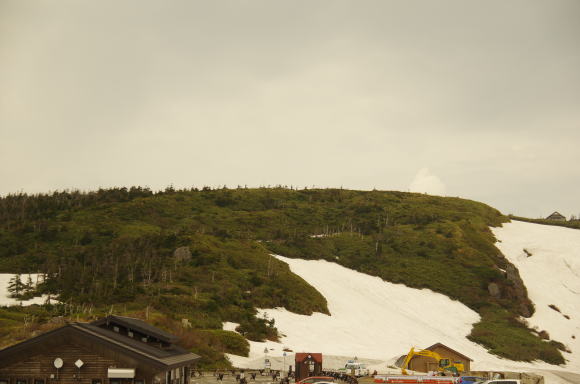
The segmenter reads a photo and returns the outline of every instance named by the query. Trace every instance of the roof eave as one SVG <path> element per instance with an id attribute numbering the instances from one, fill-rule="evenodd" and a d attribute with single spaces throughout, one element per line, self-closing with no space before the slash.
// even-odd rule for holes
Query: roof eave
<path id="1" fill-rule="evenodd" d="M 455 353 L 464 358 L 470 360 L 468 361 L 472 361 L 474 360 L 457 351 L 441 343 L 437 343 L 424 349 L 430 350 L 439 346 L 443 347 Z"/>

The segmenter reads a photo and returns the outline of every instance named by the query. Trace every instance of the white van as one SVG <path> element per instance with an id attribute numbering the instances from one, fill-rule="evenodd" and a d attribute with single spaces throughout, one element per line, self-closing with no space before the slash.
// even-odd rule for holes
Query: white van
<path id="1" fill-rule="evenodd" d="M 354 369 L 354 375 L 357 377 L 369 376 L 369 371 L 364 363 L 360 363 L 354 360 L 348 360 L 344 367 L 338 371 L 342 371 L 348 374 L 352 374 L 352 373 Z"/>

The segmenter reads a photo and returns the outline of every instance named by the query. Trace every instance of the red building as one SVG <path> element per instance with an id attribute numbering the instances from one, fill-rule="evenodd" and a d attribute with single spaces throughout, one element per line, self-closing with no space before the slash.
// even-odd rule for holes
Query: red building
<path id="1" fill-rule="evenodd" d="M 322 353 L 295 353 L 295 378 L 296 382 L 311 376 L 317 376 L 321 374 L 322 370 Z"/>

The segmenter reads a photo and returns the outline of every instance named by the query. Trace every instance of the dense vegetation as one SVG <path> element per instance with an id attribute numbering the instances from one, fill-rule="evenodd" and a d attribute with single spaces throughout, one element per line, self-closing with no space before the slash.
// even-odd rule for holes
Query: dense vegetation
<path id="1" fill-rule="evenodd" d="M 354 269 L 413 287 L 433 289 L 460 301 L 482 314 L 482 321 L 474 329 L 473 339 L 501 356 L 522 360 L 542 359 L 554 363 L 564 362 L 557 345 L 543 341 L 514 318 L 534 312 L 524 289 L 502 271 L 508 267 L 508 263 L 496 248 L 489 227 L 499 225 L 508 219 L 484 204 L 466 200 L 397 192 L 326 190 L 294 190 L 285 188 L 176 190 L 169 188 L 157 194 L 142 188 L 121 188 L 88 193 L 66 192 L 35 196 L 15 195 L 0 199 L 0 272 L 41 272 L 47 275 L 47 282 L 39 287 L 39 291 L 57 294 L 64 304 L 50 307 L 39 322 L 63 311 L 68 315 L 86 317 L 108 312 L 139 313 L 154 311 L 160 325 L 176 330 L 175 322 L 188 318 L 193 328 L 183 332 L 183 342 L 206 357 L 206 365 L 226 364 L 221 352 L 244 350 L 234 333 L 219 330 L 223 321 L 241 323 L 239 330 L 250 340 L 277 339 L 274 322 L 255 317 L 255 308 L 281 306 L 298 313 L 328 312 L 324 298 L 303 280 L 290 272 L 288 266 L 270 256 L 272 252 L 292 257 L 328 259 Z M 526 355 L 509 346 L 523 341 L 526 345 Z M 493 283 L 502 294 L 490 295 L 489 286 Z M 6 309 L 0 320 L 11 316 Z M 508 346 L 496 349 L 497 342 Z"/>

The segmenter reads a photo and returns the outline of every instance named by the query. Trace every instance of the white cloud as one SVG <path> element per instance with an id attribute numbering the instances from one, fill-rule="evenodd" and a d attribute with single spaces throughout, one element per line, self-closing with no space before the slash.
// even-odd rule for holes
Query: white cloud
<path id="1" fill-rule="evenodd" d="M 409 187 L 410 192 L 425 193 L 432 195 L 437 195 L 444 196 L 446 192 L 446 187 L 439 177 L 431 173 L 428 168 L 422 168 L 416 175 Z"/>

